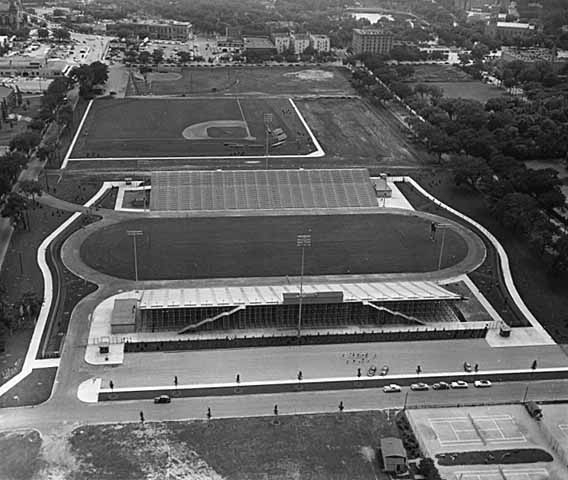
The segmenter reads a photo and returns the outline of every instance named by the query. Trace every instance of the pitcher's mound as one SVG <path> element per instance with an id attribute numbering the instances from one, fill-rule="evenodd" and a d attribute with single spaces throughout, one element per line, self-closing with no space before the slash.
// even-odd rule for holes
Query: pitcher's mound
<path id="1" fill-rule="evenodd" d="M 234 139 L 255 140 L 255 137 L 250 135 L 246 122 L 239 120 L 220 120 L 218 121 L 212 121 L 197 123 L 189 126 L 183 130 L 182 135 L 185 139 L 192 140 L 219 139 Z"/>

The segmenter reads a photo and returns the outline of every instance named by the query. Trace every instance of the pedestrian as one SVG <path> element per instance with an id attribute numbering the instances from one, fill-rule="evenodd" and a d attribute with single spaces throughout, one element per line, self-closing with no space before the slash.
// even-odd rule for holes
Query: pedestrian
<path id="1" fill-rule="evenodd" d="M 237 374 L 236 377 L 236 383 L 239 384 L 240 382 L 240 374 Z"/>
<path id="2" fill-rule="evenodd" d="M 278 416 L 278 405 L 276 404 L 275 403 L 273 411 L 275 416 Z"/>
<path id="3" fill-rule="evenodd" d="M 474 371 L 477 372 L 478 372 L 479 368 L 479 364 L 476 363 L 474 367 Z"/>
<path id="4" fill-rule="evenodd" d="M 535 359 L 532 364 L 531 368 L 534 370 L 537 368 L 537 360 Z"/>
<path id="5" fill-rule="evenodd" d="M 212 416 L 211 409 L 209 406 L 207 409 L 207 419 L 210 420 Z"/>
<path id="6" fill-rule="evenodd" d="M 419 374 L 422 372 L 422 369 L 420 365 L 417 365 L 416 369 L 416 373 Z"/>
<path id="7" fill-rule="evenodd" d="M 297 375 L 298 381 L 301 381 L 303 377 L 303 376 L 301 369 L 298 373 L 298 377 Z"/>
<path id="8" fill-rule="evenodd" d="M 435 222 L 431 222 L 430 238 L 433 242 L 436 234 L 437 226 Z"/>
<path id="9" fill-rule="evenodd" d="M 112 380 L 109 382 L 109 386 L 112 391 L 114 388 L 114 384 Z"/>
<path id="10" fill-rule="evenodd" d="M 340 401 L 338 408 L 339 408 L 340 413 L 342 413 L 344 409 L 344 406 L 343 401 Z"/>
<path id="11" fill-rule="evenodd" d="M 357 377 L 361 377 L 361 368 L 358 368 L 357 371 Z"/>
<path id="12" fill-rule="evenodd" d="M 174 376 L 174 384 L 177 389 L 178 383 L 178 377 L 176 376 Z"/>
<path id="13" fill-rule="evenodd" d="M 143 411 L 140 411 L 139 414 L 140 419 L 141 423 L 144 423 L 145 419 Z"/>

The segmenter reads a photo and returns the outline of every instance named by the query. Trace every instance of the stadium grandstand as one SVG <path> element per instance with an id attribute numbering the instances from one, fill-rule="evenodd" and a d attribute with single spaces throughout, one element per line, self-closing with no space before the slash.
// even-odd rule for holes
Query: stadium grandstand
<path id="1" fill-rule="evenodd" d="M 145 290 L 139 298 L 120 298 L 114 300 L 111 327 L 113 333 L 172 332 L 179 334 L 188 334 L 196 332 L 217 332 L 223 335 L 230 330 L 293 329 L 297 325 L 300 296 L 297 285 L 285 285 L 168 289 Z M 462 300 L 461 295 L 449 291 L 433 282 L 424 281 L 312 284 L 304 286 L 302 297 L 302 328 L 315 330 L 328 328 L 361 327 L 379 327 L 401 325 L 436 325 L 459 322 L 456 304 Z"/>
<path id="2" fill-rule="evenodd" d="M 302 170 L 196 171 L 173 171 L 153 172 L 151 179 L 151 196 L 150 207 L 152 211 L 186 211 L 203 210 L 210 211 L 233 210 L 253 210 L 322 208 L 328 209 L 343 208 L 364 208 L 377 207 L 377 195 L 367 169 L 330 169 L 306 170 Z"/>

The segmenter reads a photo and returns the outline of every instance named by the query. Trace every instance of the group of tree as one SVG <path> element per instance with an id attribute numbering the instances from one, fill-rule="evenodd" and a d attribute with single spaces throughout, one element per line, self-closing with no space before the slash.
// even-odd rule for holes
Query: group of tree
<path id="1" fill-rule="evenodd" d="M 96 61 L 88 65 L 86 64 L 74 68 L 71 72 L 71 78 L 79 84 L 79 95 L 83 98 L 89 99 L 93 97 L 95 92 L 95 89 L 105 84 L 108 79 L 108 66 L 100 61 Z"/>

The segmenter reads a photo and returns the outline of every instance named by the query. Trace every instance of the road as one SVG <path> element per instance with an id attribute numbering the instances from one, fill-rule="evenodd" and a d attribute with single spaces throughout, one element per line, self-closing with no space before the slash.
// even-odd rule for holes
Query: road
<path id="1" fill-rule="evenodd" d="M 443 391 L 412 392 L 405 388 L 402 393 L 386 394 L 379 390 L 349 390 L 329 392 L 276 394 L 232 397 L 212 397 L 176 399 L 169 405 L 156 405 L 151 401 L 106 402 L 102 404 L 82 404 L 78 400 L 70 401 L 57 395 L 42 406 L 0 410 L 0 430 L 11 430 L 25 428 L 35 428 L 45 434 L 71 429 L 81 424 L 125 422 L 137 422 L 141 410 L 148 421 L 203 419 L 209 407 L 215 418 L 271 415 L 274 405 L 278 405 L 280 414 L 301 414 L 337 411 L 339 402 L 343 400 L 346 411 L 372 410 L 390 408 L 402 408 L 406 402 L 407 407 L 444 406 L 455 406 L 459 404 L 510 403 L 524 400 L 568 399 L 568 381 L 532 382 L 528 388 L 526 382 L 514 382 L 503 384 L 494 384 L 492 388 Z"/>

